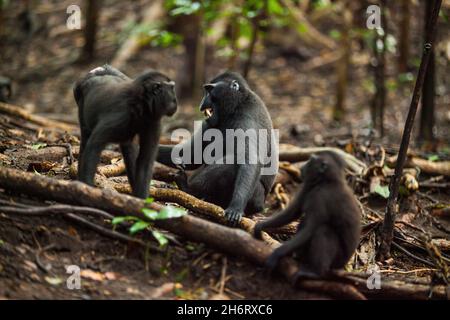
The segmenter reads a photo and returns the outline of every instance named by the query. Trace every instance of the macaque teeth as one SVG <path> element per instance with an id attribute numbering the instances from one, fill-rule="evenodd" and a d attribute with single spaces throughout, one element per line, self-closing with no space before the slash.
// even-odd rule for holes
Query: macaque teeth
<path id="1" fill-rule="evenodd" d="M 213 113 L 212 114 L 212 109 L 210 108 L 208 108 L 204 110 L 204 112 L 205 116 L 209 118 L 210 117 L 211 117 Z"/>

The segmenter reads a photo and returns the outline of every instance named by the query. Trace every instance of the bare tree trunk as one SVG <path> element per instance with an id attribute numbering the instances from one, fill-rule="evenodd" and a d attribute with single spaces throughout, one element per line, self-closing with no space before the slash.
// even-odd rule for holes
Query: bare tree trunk
<path id="1" fill-rule="evenodd" d="M 260 32 L 260 23 L 262 19 L 266 16 L 268 0 L 264 0 L 264 5 L 260 13 L 253 19 L 252 24 L 252 33 L 250 43 L 248 50 L 247 59 L 245 63 L 244 62 L 243 73 L 244 78 L 247 78 L 252 64 L 252 61 L 255 47 L 258 40 L 258 36 Z"/>
<path id="2" fill-rule="evenodd" d="M 408 71 L 409 51 L 410 51 L 409 46 L 410 36 L 409 38 L 410 30 L 411 4 L 411 0 L 401 0 L 401 18 L 400 25 L 399 46 L 398 69 L 398 73 L 404 73 Z"/>
<path id="3" fill-rule="evenodd" d="M 236 68 L 236 64 L 238 56 L 239 56 L 238 47 L 238 43 L 240 31 L 240 28 L 237 15 L 233 15 L 230 20 L 230 46 L 232 51 L 228 63 L 228 69 L 233 70 Z"/>
<path id="4" fill-rule="evenodd" d="M 348 80 L 350 65 L 351 41 L 350 35 L 350 31 L 352 23 L 352 15 L 351 11 L 347 7 L 348 3 L 344 8 L 343 16 L 344 22 L 343 30 L 342 34 L 341 45 L 342 54 L 341 58 L 337 63 L 337 82 L 336 103 L 333 112 L 333 119 L 339 122 L 343 118 L 345 111 L 345 103 L 348 86 Z"/>
<path id="5" fill-rule="evenodd" d="M 421 110 L 420 125 L 419 140 L 423 142 L 432 142 L 434 139 L 434 135 L 433 130 L 435 122 L 434 116 L 435 104 L 435 59 L 434 48 L 431 48 L 430 59 L 425 77 L 424 84 L 422 90 Z M 432 10 L 433 1 L 425 1 L 424 30 L 424 34 L 427 34 L 430 22 L 430 17 Z"/>
<path id="6" fill-rule="evenodd" d="M 431 54 L 432 45 L 435 37 L 437 21 L 442 0 L 434 0 L 430 19 L 429 27 L 425 36 L 425 43 L 420 66 L 408 114 L 406 121 L 398 155 L 394 176 L 390 183 L 390 193 L 387 205 L 383 226 L 381 232 L 380 245 L 378 255 L 378 259 L 382 261 L 390 257 L 390 251 L 393 238 L 393 232 L 396 215 L 398 211 L 397 201 L 399 189 L 400 181 L 406 158 L 411 134 L 423 84 L 429 61 Z"/>
<path id="7" fill-rule="evenodd" d="M 202 28 L 202 15 L 199 13 L 196 14 L 178 16 L 173 23 L 174 31 L 183 35 L 183 45 L 185 49 L 185 53 L 184 66 L 182 72 L 178 75 L 180 84 L 179 95 L 183 98 L 193 98 L 200 93 L 201 86 L 204 81 L 205 46 Z M 183 28 L 179 30 L 179 26 L 183 26 Z"/>
<path id="8" fill-rule="evenodd" d="M 379 30 L 375 30 L 376 34 L 374 38 L 373 47 L 376 64 L 374 67 L 374 74 L 376 91 L 373 98 L 371 106 L 371 113 L 373 128 L 378 130 L 380 136 L 384 136 L 384 117 L 386 98 L 385 73 L 386 51 L 386 40 L 388 31 L 387 27 L 386 10 L 386 1 L 382 0 L 381 3 L 382 9 L 381 13 L 382 31 L 381 36 Z M 381 41 L 382 46 L 381 50 L 378 49 L 378 45 Z"/>
<path id="9" fill-rule="evenodd" d="M 86 14 L 86 24 L 84 30 L 84 37 L 85 41 L 80 58 L 80 61 L 89 62 L 94 58 L 95 54 L 96 39 L 98 23 L 99 9 L 101 5 L 101 0 L 85 0 Z"/>
<path id="10" fill-rule="evenodd" d="M 194 86 L 192 95 L 194 100 L 198 100 L 201 96 L 202 92 L 202 85 L 205 80 L 205 60 L 206 50 L 204 33 L 203 26 L 203 16 L 200 12 L 200 22 L 199 29 L 197 37 L 195 56 L 195 69 L 193 79 L 193 84 Z"/>

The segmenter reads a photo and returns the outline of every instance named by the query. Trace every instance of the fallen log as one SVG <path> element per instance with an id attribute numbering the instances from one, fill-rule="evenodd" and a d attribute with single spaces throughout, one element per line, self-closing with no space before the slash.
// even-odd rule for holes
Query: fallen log
<path id="1" fill-rule="evenodd" d="M 0 103 L 0 113 L 3 113 L 18 117 L 24 120 L 29 121 L 38 125 L 45 127 L 50 130 L 53 129 L 57 129 L 71 133 L 78 133 L 78 126 L 77 126 L 59 121 L 54 121 L 47 118 L 36 115 L 34 115 L 22 108 L 17 106 L 1 102 Z"/>
<path id="2" fill-rule="evenodd" d="M 358 159 L 352 155 L 347 153 L 341 149 L 330 147 L 315 147 L 301 148 L 293 145 L 287 144 L 280 144 L 279 151 L 279 160 L 282 161 L 294 162 L 307 161 L 312 154 L 323 151 L 333 151 L 340 155 L 344 159 L 347 164 L 348 168 L 352 171 L 357 174 L 362 174 L 367 167 L 366 164 Z"/>
<path id="3" fill-rule="evenodd" d="M 0 167 L 0 187 L 15 192 L 68 204 L 81 205 L 106 211 L 115 215 L 132 215 L 144 219 L 141 209 L 147 207 L 159 211 L 163 206 L 156 202 L 148 204 L 143 200 L 113 191 L 91 187 L 79 182 L 73 181 L 52 179 L 47 177 L 4 167 Z M 256 240 L 243 230 L 229 228 L 189 215 L 178 219 L 162 220 L 155 222 L 156 226 L 193 241 L 201 242 L 234 256 L 241 256 L 258 265 L 263 265 L 273 250 L 270 246 L 261 241 Z M 382 289 L 376 290 L 368 290 L 366 281 L 347 279 L 351 284 L 334 281 L 314 280 L 303 281 L 298 284 L 301 289 L 320 292 L 342 299 L 363 299 L 365 294 L 369 297 L 386 297 L 428 299 L 428 286 L 421 286 L 410 284 L 406 287 L 404 282 L 383 281 Z M 291 282 L 298 269 L 297 263 L 292 259 L 287 257 L 282 259 L 277 271 Z M 445 287 L 436 285 L 433 289 L 433 297 L 445 299 Z"/>
<path id="4" fill-rule="evenodd" d="M 423 159 L 418 157 L 412 156 L 408 156 L 405 163 L 405 167 L 419 168 L 423 172 L 428 174 L 450 176 L 450 161 L 431 161 Z M 397 155 L 392 157 L 388 158 L 387 163 L 390 167 L 395 167 L 397 160 Z"/>
<path id="5" fill-rule="evenodd" d="M 146 219 L 142 212 L 142 208 L 147 207 L 159 211 L 163 206 L 156 202 L 148 204 L 144 200 L 109 190 L 91 187 L 80 182 L 74 181 L 52 179 L 38 175 L 4 167 L 0 167 L 0 187 L 19 193 L 64 203 L 81 205 L 103 210 L 116 215 L 132 215 L 142 219 Z M 167 230 L 192 241 L 202 242 L 234 256 L 238 255 L 258 265 L 263 265 L 272 252 L 272 248 L 263 242 L 255 239 L 245 231 L 222 226 L 187 214 L 181 218 L 155 221 L 155 226 Z M 301 289 L 320 292 L 342 299 L 364 299 L 363 295 L 351 285 L 335 282 L 316 280 L 308 280 L 301 284 Z M 298 270 L 297 264 L 292 258 L 282 258 L 278 271 L 290 282 Z"/>

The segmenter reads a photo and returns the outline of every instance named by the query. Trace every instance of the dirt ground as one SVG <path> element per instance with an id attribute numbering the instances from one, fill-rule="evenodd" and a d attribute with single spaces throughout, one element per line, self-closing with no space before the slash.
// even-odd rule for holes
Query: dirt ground
<path id="1" fill-rule="evenodd" d="M 267 276 L 262 268 L 254 266 L 241 258 L 222 254 L 201 244 L 175 237 L 164 253 L 146 253 L 142 248 L 107 238 L 61 217 L 26 217 L 0 213 L 0 298 L 13 299 L 210 299 L 214 297 L 236 299 L 329 299 L 327 295 L 294 290 L 280 278 Z M 331 115 L 336 90 L 333 65 L 327 65 L 302 73 L 306 62 L 296 57 L 283 55 L 278 47 L 257 48 L 249 85 L 262 97 L 269 109 L 275 127 L 281 130 L 280 142 L 302 146 L 326 145 L 355 150 L 357 156 L 368 163 L 375 159 L 358 151 L 362 145 L 374 150 L 381 144 L 392 155 L 397 148 L 412 93 L 413 82 L 404 83 L 396 90 L 389 90 L 386 114 L 386 136 L 381 139 L 372 137 L 369 128 L 370 120 L 369 109 L 371 93 L 363 84 L 370 75 L 368 65 L 370 58 L 366 52 L 354 49 L 345 120 L 338 124 L 333 122 Z M 120 46 L 126 23 L 145 7 L 146 1 L 129 2 L 105 0 L 101 15 L 97 57 L 91 64 L 79 64 L 74 62 L 83 41 L 81 32 L 68 32 L 65 26 L 67 4 L 80 1 L 42 1 L 37 9 L 40 28 L 30 37 L 20 31 L 16 17 L 20 10 L 19 4 L 13 1 L 4 17 L 0 38 L 0 74 L 13 79 L 13 97 L 10 103 L 21 106 L 32 112 L 54 119 L 77 123 L 77 111 L 71 87 L 78 77 L 95 67 L 111 61 Z M 441 247 L 444 260 L 450 262 L 450 220 L 430 215 L 428 207 L 438 204 L 450 204 L 450 188 L 425 188 L 402 199 L 399 229 L 411 244 L 424 228 L 435 239 L 447 241 L 447 247 Z M 39 143 L 77 143 L 77 138 L 65 135 L 39 134 L 27 125 L 0 114 L 0 152 L 2 165 L 27 170 L 36 170 L 23 155 Z M 413 141 L 413 150 L 422 157 L 438 154 L 440 160 L 450 160 L 450 97 L 449 60 L 444 57 L 438 59 L 436 111 L 436 144 L 430 148 L 421 148 Z M 415 258 L 400 250 L 393 249 L 393 261 L 380 267 L 385 278 L 429 283 L 435 269 L 417 259 L 432 261 L 421 247 L 407 246 L 415 250 Z M 183 63 L 183 49 L 145 47 L 121 70 L 132 77 L 149 67 L 160 69 L 176 80 Z M 349 270 L 366 271 L 374 264 L 375 233 L 369 224 L 375 220 L 366 215 L 363 222 L 367 227 L 356 256 L 350 264 Z M 197 110 L 198 101 L 181 101 L 176 117 L 164 120 L 164 134 L 167 138 L 173 129 L 181 127 L 192 129 L 192 120 L 203 118 Z M 385 199 L 366 193 L 367 186 L 349 178 L 367 213 L 383 213 Z M 78 265 L 82 270 L 82 290 L 68 290 L 65 284 L 68 276 L 64 268 L 69 265 Z M 224 69 L 225 61 L 208 50 L 207 79 Z M 69 180 L 67 163 L 60 160 L 52 170 L 44 170 L 39 173 Z M 0 199 L 35 204 L 41 201 L 2 191 Z M 269 214 L 280 210 L 273 193 L 268 200 Z M 290 198 L 298 187 L 298 182 L 290 181 L 285 187 Z M 449 40 L 449 29 L 447 23 L 438 37 Z M 392 62 L 388 68 L 389 79 L 395 79 L 397 75 Z M 419 182 L 432 178 L 423 173 Z M 218 296 L 221 283 L 225 286 L 223 294 Z M 420 35 L 421 26 L 414 26 L 417 30 L 415 37 Z M 448 176 L 439 182 L 449 184 Z M 419 48 L 412 48 L 417 55 Z"/>

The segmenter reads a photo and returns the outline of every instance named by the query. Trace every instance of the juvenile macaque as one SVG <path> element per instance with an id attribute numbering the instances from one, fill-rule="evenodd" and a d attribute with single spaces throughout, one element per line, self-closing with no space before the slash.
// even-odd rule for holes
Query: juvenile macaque
<path id="1" fill-rule="evenodd" d="M 94 177 L 101 152 L 107 144 L 112 142 L 119 143 L 123 155 L 129 182 L 134 196 L 144 198 L 148 196 L 149 183 L 152 175 L 152 170 L 158 147 L 161 117 L 165 115 L 171 116 L 177 111 L 177 101 L 174 88 L 174 82 L 164 75 L 156 71 L 148 71 L 133 80 L 111 66 L 105 65 L 93 70 L 75 84 L 74 91 L 75 99 L 79 107 L 79 120 L 81 132 L 81 138 L 78 174 L 78 179 L 90 185 L 94 185 Z M 135 135 L 139 135 L 139 147 L 132 142 Z"/>
<path id="2" fill-rule="evenodd" d="M 303 215 L 304 217 L 298 228 L 297 234 L 291 239 L 284 243 L 273 252 L 266 263 L 267 268 L 271 270 L 275 268 L 281 258 L 295 252 L 300 262 L 300 270 L 296 278 L 306 277 L 310 278 L 327 276 L 334 270 L 343 268 L 350 258 L 357 247 L 360 237 L 360 210 L 352 190 L 348 186 L 345 180 L 344 173 L 345 162 L 335 152 L 325 151 L 311 156 L 309 160 L 302 169 L 302 176 L 304 180 L 303 188 L 284 211 L 256 225 L 254 231 L 256 237 L 260 239 L 262 230 L 283 226 Z"/>

